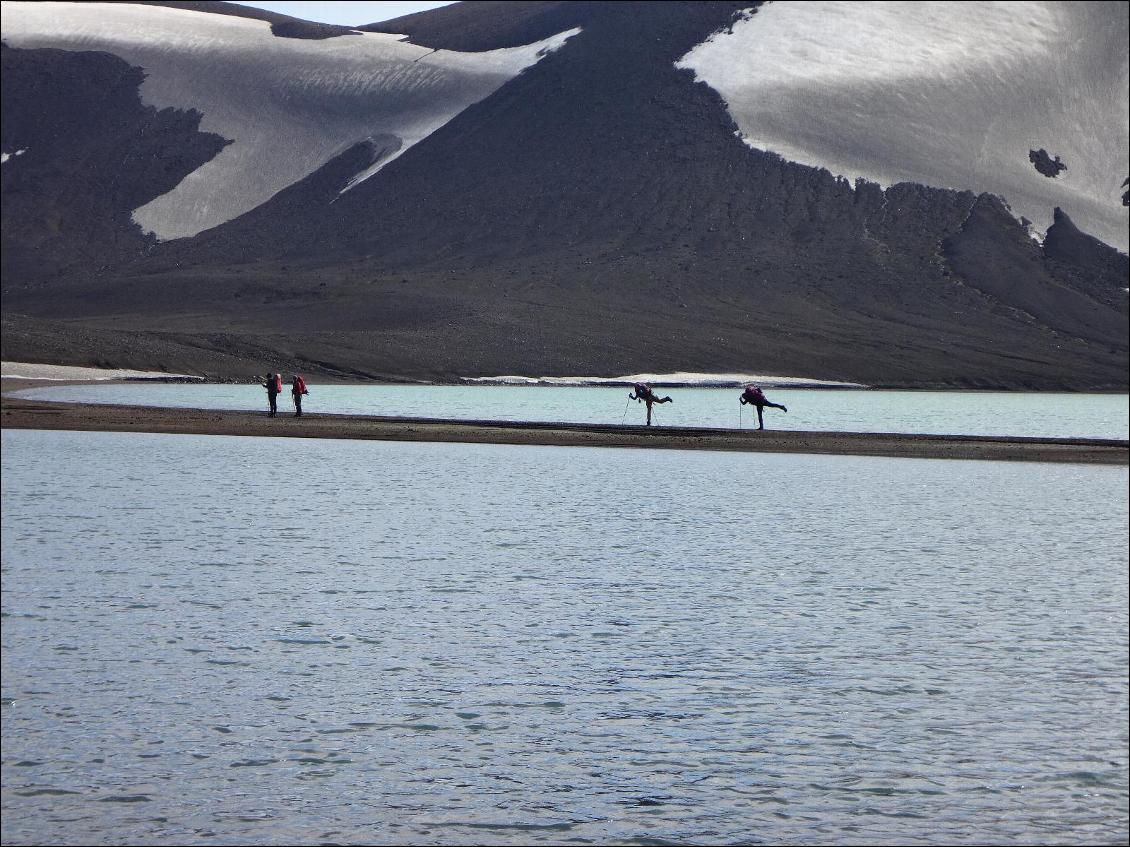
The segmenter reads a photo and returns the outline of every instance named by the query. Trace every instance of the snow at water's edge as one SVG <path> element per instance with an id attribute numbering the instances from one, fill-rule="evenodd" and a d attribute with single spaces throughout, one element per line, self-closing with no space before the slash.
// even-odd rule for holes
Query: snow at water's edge
<path id="1" fill-rule="evenodd" d="M 169 379 L 199 381 L 203 381 L 205 377 L 184 374 L 122 369 L 108 369 L 0 361 L 0 376 L 5 378 L 53 381 L 97 381 L 120 380 L 165 380 Z"/>
<path id="2" fill-rule="evenodd" d="M 663 374 L 636 374 L 617 377 L 577 376 L 565 377 L 533 377 L 513 375 L 461 378 L 463 384 L 500 385 L 594 386 L 599 385 L 629 385 L 640 382 L 658 386 L 685 387 L 730 387 L 753 383 L 768 387 L 791 388 L 867 388 L 864 384 L 783 376 L 730 373 L 675 372 Z M 60 381 L 87 381 L 165 379 L 204 381 L 204 377 L 184 374 L 122 369 L 105 369 L 4 361 L 0 365 L 0 375 L 5 378 Z"/>
<path id="3" fill-rule="evenodd" d="M 792 388 L 868 388 L 865 384 L 784 376 L 736 373 L 673 372 L 664 374 L 644 373 L 613 377 L 579 376 L 555 377 L 536 377 L 513 375 L 462 378 L 462 382 L 470 384 L 503 385 L 589 386 L 598 385 L 631 385 L 635 383 L 645 383 L 655 386 L 684 387 L 733 387 L 752 383 L 767 387 Z"/>

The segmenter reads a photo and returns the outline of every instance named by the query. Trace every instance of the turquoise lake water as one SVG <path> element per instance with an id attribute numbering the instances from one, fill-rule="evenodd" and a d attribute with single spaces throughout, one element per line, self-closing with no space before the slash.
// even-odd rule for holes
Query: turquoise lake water
<path id="1" fill-rule="evenodd" d="M 1124 394 L 1059 394 L 791 389 L 766 391 L 770 400 L 787 406 L 788 414 L 770 408 L 765 411 L 766 426 L 770 429 L 1050 437 L 1130 438 L 1130 399 Z M 610 424 L 644 424 L 646 417 L 645 407 L 627 399 L 627 387 L 480 386 L 390 386 L 314 385 L 304 402 L 304 412 L 468 419 L 547 421 Z M 38 388 L 21 394 L 46 399 L 199 408 L 266 410 L 265 391 L 252 385 L 125 384 Z M 757 426 L 754 410 L 738 405 L 738 389 L 670 389 L 657 389 L 657 393 L 673 397 L 673 403 L 655 406 L 653 422 L 661 425 L 729 428 Z M 289 393 L 279 396 L 280 410 L 291 409 Z"/>
<path id="2" fill-rule="evenodd" d="M 1125 843 L 1128 837 L 1128 470 L 1117 467 L 848 457 L 3 430 L 2 440 L 3 843 L 337 844 L 735 844 L 982 844 Z"/>

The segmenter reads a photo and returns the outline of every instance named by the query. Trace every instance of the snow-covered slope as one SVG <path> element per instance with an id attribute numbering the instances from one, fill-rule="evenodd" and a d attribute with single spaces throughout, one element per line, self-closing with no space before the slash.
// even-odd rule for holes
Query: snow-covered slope
<path id="1" fill-rule="evenodd" d="M 144 69 L 147 75 L 140 94 L 147 105 L 202 111 L 201 131 L 216 133 L 233 142 L 172 190 L 134 211 L 134 220 L 163 240 L 190 236 L 246 213 L 356 144 L 371 138 L 377 160 L 355 177 L 353 184 L 367 177 L 561 44 L 577 29 L 527 46 L 481 53 L 462 53 L 418 47 L 384 33 L 359 33 L 319 41 L 275 37 L 265 21 L 130 3 L 4 2 L 2 37 L 11 47 L 106 51 Z"/>
<path id="2" fill-rule="evenodd" d="M 1055 206 L 1063 208 L 1084 230 L 1125 251 L 1127 247 L 1127 209 L 1120 203 L 1130 150 L 1128 3 L 1116 2 L 955 3 L 951 2 L 821 2 L 772 2 L 688 53 L 680 62 L 722 95 L 748 144 L 795 161 L 888 185 L 902 181 L 999 194 L 1039 232 L 1047 231 Z M 1040 174 L 1029 160 L 1030 151 L 1042 149 L 1059 156 L 1068 168 L 1053 179 Z"/>
<path id="3" fill-rule="evenodd" d="M 1125 245 L 1126 4 L 770 4 L 750 17 L 748 0 L 577 3 L 518 0 L 454 4 L 387 25 L 410 33 L 415 47 L 390 34 L 342 34 L 316 41 L 277 37 L 257 21 L 126 4 L 6 5 L 0 56 L 3 96 L 0 253 L 4 358 L 244 377 L 270 364 L 338 377 L 446 380 L 487 375 L 782 374 L 879 386 L 1126 390 L 1128 258 L 1102 240 Z M 393 155 L 418 138 L 409 152 L 369 180 L 374 149 Z M 1048 227 L 1041 243 L 1016 222 L 1022 213 Z M 325 37 L 325 29 L 294 20 L 286 34 Z M 157 245 L 130 219 L 133 211 L 167 240 Z M 538 38 L 557 45 L 580 29 L 540 62 Z M 876 181 L 855 184 L 816 165 Z M 236 6 L 200 6 L 240 14 Z"/>

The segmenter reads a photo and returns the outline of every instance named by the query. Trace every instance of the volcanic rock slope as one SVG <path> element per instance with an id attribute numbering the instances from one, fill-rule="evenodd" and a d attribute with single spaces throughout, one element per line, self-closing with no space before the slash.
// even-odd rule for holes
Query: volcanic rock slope
<path id="1" fill-rule="evenodd" d="M 229 7 L 219 16 L 202 4 L 3 3 L 3 358 L 190 369 L 231 377 L 274 364 L 327 374 L 415 379 L 498 374 L 610 374 L 649 371 L 748 371 L 899 386 L 1125 388 L 1127 379 L 1126 207 L 1122 199 L 1127 157 L 1127 4 L 955 4 L 486 2 L 460 4 L 349 32 Z"/>

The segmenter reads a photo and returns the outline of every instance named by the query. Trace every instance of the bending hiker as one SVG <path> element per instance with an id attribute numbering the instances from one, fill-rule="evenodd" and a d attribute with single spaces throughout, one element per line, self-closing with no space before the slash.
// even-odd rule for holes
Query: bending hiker
<path id="1" fill-rule="evenodd" d="M 669 396 L 662 398 L 658 398 L 647 384 L 643 383 L 635 383 L 633 392 L 629 393 L 629 400 L 634 400 L 645 403 L 647 408 L 647 425 L 650 426 L 652 419 L 652 408 L 654 404 L 660 404 L 672 402 L 672 398 Z"/>
<path id="2" fill-rule="evenodd" d="M 302 415 L 302 396 L 308 393 L 304 379 L 299 375 L 295 374 L 293 377 L 291 391 L 295 407 L 295 416 L 298 417 Z"/>
<path id="3" fill-rule="evenodd" d="M 269 416 L 275 416 L 277 412 L 277 396 L 282 390 L 282 383 L 281 374 L 275 373 L 276 374 L 266 373 L 266 380 L 263 384 L 267 391 L 267 395 L 269 406 Z"/>
<path id="4" fill-rule="evenodd" d="M 754 405 L 757 410 L 759 429 L 764 429 L 763 416 L 763 408 L 768 407 L 777 408 L 787 413 L 787 408 L 783 405 L 773 403 L 767 400 L 761 388 L 752 384 L 746 386 L 740 398 L 741 405 Z"/>

